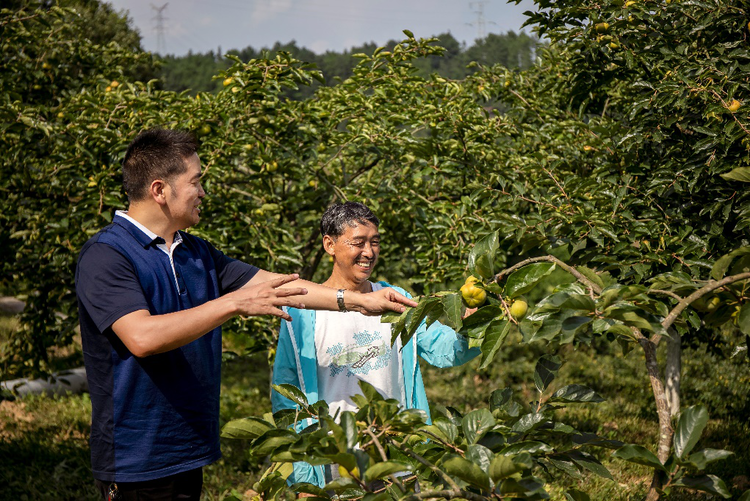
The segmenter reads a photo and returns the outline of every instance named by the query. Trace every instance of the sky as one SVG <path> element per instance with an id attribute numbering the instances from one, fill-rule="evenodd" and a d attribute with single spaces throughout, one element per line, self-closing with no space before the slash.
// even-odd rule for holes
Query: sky
<path id="1" fill-rule="evenodd" d="M 294 42 L 319 54 L 329 51 L 339 52 L 370 42 L 382 45 L 391 40 L 403 40 L 403 29 L 411 30 L 418 39 L 449 32 L 459 41 L 471 45 L 481 34 L 519 32 L 525 19 L 523 12 L 534 9 L 533 0 L 523 0 L 518 5 L 500 0 L 300 0 L 107 0 L 118 11 L 128 11 L 134 25 L 140 32 L 144 49 L 149 51 L 177 55 L 221 50 L 242 49 L 248 46 L 258 49 L 271 47 L 276 42 Z M 162 8 L 163 48 L 157 35 L 158 8 Z M 531 33 L 528 27 L 523 31 Z"/>

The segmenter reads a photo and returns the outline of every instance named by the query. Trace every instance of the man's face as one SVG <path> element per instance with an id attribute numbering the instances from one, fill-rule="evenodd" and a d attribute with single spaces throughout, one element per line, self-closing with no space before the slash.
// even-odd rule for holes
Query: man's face
<path id="1" fill-rule="evenodd" d="M 334 265 L 342 277 L 354 284 L 361 284 L 369 278 L 374 268 L 380 253 L 380 235 L 376 226 L 369 222 L 364 223 L 356 223 L 354 227 L 346 225 L 343 234 L 334 239 L 326 245 L 326 251 L 334 257 Z"/>
<path id="2" fill-rule="evenodd" d="M 206 194 L 201 185 L 201 164 L 198 154 L 194 154 L 185 160 L 188 169 L 183 173 L 171 179 L 165 188 L 165 192 L 168 202 L 168 207 L 171 217 L 181 230 L 190 227 L 200 222 L 200 211 L 199 207 L 201 200 Z"/>

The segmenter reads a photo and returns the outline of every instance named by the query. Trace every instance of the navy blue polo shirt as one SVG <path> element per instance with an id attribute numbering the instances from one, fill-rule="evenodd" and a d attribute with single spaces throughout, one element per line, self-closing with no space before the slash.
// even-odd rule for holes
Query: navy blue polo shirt
<path id="1" fill-rule="evenodd" d="M 125 218 L 116 215 L 112 223 L 89 240 L 79 253 L 76 280 L 83 350 L 92 405 L 91 456 L 94 478 L 104 481 L 136 482 L 160 478 L 207 465 L 220 458 L 219 433 L 219 405 L 221 353 L 221 327 L 217 328 L 185 346 L 163 353 L 141 358 L 135 357 L 112 331 L 111 325 L 126 314 L 145 309 L 153 315 L 175 312 L 198 306 L 242 287 L 255 275 L 257 268 L 226 256 L 203 239 L 181 232 L 182 243 L 173 248 L 174 273 L 168 254 L 157 247 L 164 239 L 153 239 Z"/>

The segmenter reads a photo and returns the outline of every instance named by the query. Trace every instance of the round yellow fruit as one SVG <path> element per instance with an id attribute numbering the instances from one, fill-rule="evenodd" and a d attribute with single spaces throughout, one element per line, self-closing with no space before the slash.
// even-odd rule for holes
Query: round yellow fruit
<path id="1" fill-rule="evenodd" d="M 706 311 L 709 312 L 714 312 L 719 306 L 721 302 L 720 298 L 717 296 L 713 296 L 706 300 Z"/>
<path id="2" fill-rule="evenodd" d="M 733 99 L 729 105 L 728 104 L 727 109 L 731 112 L 735 112 L 740 108 L 742 103 L 739 101 L 735 99 Z"/>
<path id="3" fill-rule="evenodd" d="M 340 465 L 338 467 L 339 475 L 344 478 L 350 478 L 354 477 L 359 478 L 360 474 L 359 468 L 355 466 L 351 471 L 351 472 L 347 470 L 344 466 Z"/>
<path id="4" fill-rule="evenodd" d="M 596 23 L 595 28 L 596 32 L 601 33 L 606 32 L 609 28 L 609 23 L 605 22 L 601 23 Z"/>
<path id="5" fill-rule="evenodd" d="M 521 299 L 517 299 L 519 300 L 514 301 L 510 308 L 510 313 L 514 318 L 518 319 L 522 319 L 526 314 L 528 310 L 528 306 L 527 302 Z"/>
<path id="6" fill-rule="evenodd" d="M 46 70 L 49 69 L 51 69 L 51 65 L 49 63 L 45 62 L 42 63 L 42 68 Z"/>
<path id="7" fill-rule="evenodd" d="M 223 80 L 223 86 L 226 86 L 224 87 L 231 85 L 233 81 L 233 78 L 229 77 Z"/>
<path id="8" fill-rule="evenodd" d="M 465 283 L 460 289 L 461 294 L 464 301 L 469 308 L 476 308 L 482 305 L 486 300 L 486 291 L 472 283 Z"/>
<path id="9" fill-rule="evenodd" d="M 120 85 L 118 81 L 114 80 L 110 83 L 110 87 L 113 89 L 116 88 Z"/>
<path id="10" fill-rule="evenodd" d="M 465 281 L 465 284 L 472 284 L 478 283 L 482 282 L 476 277 L 472 275 L 468 277 L 467 277 Z"/>

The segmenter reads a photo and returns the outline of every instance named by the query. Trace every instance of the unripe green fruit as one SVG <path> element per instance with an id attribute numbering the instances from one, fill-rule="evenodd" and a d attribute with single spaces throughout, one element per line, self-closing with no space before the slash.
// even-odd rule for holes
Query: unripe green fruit
<path id="1" fill-rule="evenodd" d="M 519 299 L 514 302 L 510 307 L 510 314 L 515 318 L 520 320 L 525 316 L 528 310 L 528 305 L 526 301 Z"/>

